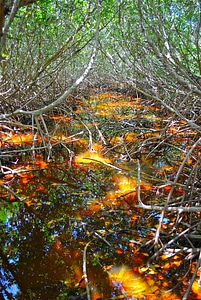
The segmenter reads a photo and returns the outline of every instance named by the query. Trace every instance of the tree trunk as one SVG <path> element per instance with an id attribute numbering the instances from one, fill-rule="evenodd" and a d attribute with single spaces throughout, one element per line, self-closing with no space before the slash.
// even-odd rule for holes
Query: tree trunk
<path id="1" fill-rule="evenodd" d="M 10 26 L 19 8 L 36 2 L 38 0 L 23 0 L 19 1 L 9 0 L 0 0 L 0 59 L 2 59 L 2 55 L 1 57 L 3 47 L 5 46 L 6 36 Z M 5 19 L 7 15 L 9 15 L 7 19 L 9 19 L 8 20 L 5 25 Z M 39 0 L 41 1 L 43 0 Z"/>
<path id="2" fill-rule="evenodd" d="M 4 15 L 5 17 L 4 12 L 4 0 L 0 0 L 0 38 L 2 35 L 2 31 L 4 23 Z"/>

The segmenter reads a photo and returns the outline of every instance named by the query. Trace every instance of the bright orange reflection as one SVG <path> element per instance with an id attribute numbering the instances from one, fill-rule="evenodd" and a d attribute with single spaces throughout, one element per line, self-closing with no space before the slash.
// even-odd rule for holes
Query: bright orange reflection
<path id="1" fill-rule="evenodd" d="M 82 153 L 79 155 L 75 157 L 75 162 L 79 164 L 82 163 L 86 164 L 93 163 L 97 163 L 101 162 L 105 163 L 109 163 L 111 162 L 110 159 L 106 158 L 105 158 L 100 154 L 98 152 L 92 151 L 88 151 L 84 153 Z"/>
<path id="2" fill-rule="evenodd" d="M 151 294 L 155 291 L 157 290 L 157 286 L 154 285 L 154 281 L 145 281 L 139 274 L 132 271 L 133 270 L 126 266 L 116 266 L 111 268 L 108 272 L 111 283 L 115 288 L 117 290 L 123 295 L 130 298 L 131 297 L 136 297 L 141 298 L 141 296 L 144 300 L 144 296 Z"/>

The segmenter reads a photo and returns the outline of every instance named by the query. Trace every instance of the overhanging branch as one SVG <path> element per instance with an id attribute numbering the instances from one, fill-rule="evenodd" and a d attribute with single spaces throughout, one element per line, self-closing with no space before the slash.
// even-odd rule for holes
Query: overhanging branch
<path id="1" fill-rule="evenodd" d="M 53 109 L 55 107 L 62 103 L 71 92 L 82 82 L 83 82 L 86 77 L 91 69 L 95 59 L 98 49 L 99 32 L 100 22 L 100 8 L 99 6 L 97 16 L 98 14 L 97 20 L 95 38 L 95 43 L 92 54 L 88 63 L 81 76 L 76 80 L 72 86 L 68 89 L 57 99 L 48 105 L 36 110 L 26 111 L 27 110 L 18 109 L 13 112 L 9 114 L 6 114 L 0 115 L 0 120 L 19 114 L 26 115 L 38 116 Z"/>

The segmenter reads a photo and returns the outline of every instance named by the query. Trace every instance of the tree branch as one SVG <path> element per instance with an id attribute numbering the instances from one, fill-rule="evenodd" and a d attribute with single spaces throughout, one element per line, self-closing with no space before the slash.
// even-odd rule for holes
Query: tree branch
<path id="1" fill-rule="evenodd" d="M 100 20 L 100 8 L 98 8 L 98 15 L 96 27 L 95 39 L 95 43 L 91 57 L 87 65 L 82 74 L 74 83 L 71 87 L 67 90 L 57 99 L 48 105 L 39 109 L 30 111 L 26 111 L 21 109 L 18 109 L 12 113 L 0 115 L 0 120 L 5 119 L 14 115 L 20 114 L 24 115 L 28 115 L 37 116 L 51 110 L 55 107 L 62 103 L 71 92 L 82 82 L 83 82 L 86 77 L 91 69 L 95 59 L 98 49 L 99 34 Z"/>
<path id="2" fill-rule="evenodd" d="M 0 54 L 2 53 L 2 49 L 5 43 L 6 37 L 10 27 L 11 23 L 12 23 L 19 8 L 20 2 L 20 0 L 15 0 L 13 3 L 13 4 L 9 18 L 3 29 L 1 38 L 0 39 Z"/>

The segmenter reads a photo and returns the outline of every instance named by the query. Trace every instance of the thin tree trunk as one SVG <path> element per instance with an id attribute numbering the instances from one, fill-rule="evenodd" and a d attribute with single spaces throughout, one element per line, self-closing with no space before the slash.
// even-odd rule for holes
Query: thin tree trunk
<path id="1" fill-rule="evenodd" d="M 3 33 L 4 19 L 5 14 L 4 13 L 4 9 L 5 1 L 4 0 L 0 0 L 0 37 L 1 37 Z"/>

